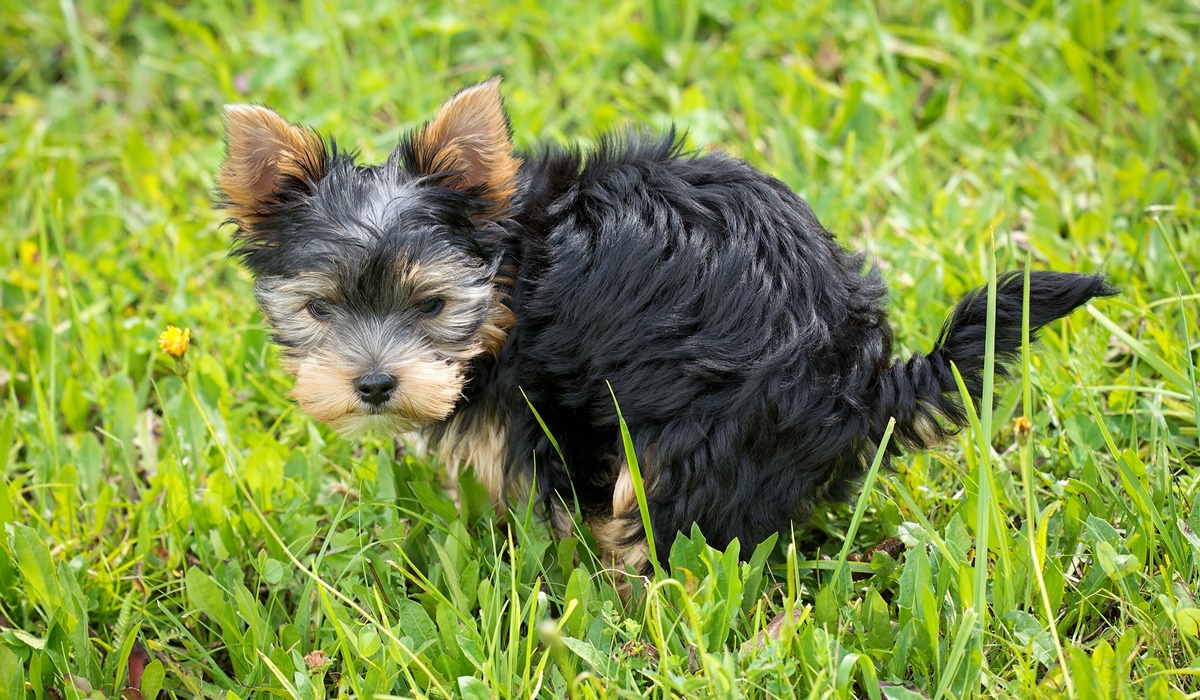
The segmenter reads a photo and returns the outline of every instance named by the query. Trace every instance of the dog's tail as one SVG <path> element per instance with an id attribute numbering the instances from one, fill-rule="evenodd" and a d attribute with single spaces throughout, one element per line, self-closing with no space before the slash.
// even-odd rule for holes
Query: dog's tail
<path id="1" fill-rule="evenodd" d="M 893 441 L 911 448 L 923 449 L 942 441 L 968 422 L 951 364 L 956 366 L 976 407 L 982 394 L 987 320 L 987 287 L 981 287 L 972 291 L 958 304 L 942 327 L 938 340 L 931 352 L 894 364 L 878 376 L 874 426 L 881 432 L 890 417 L 897 418 Z M 1120 291 L 1106 282 L 1104 276 L 1040 271 L 1030 273 L 1029 316 L 1030 343 L 1035 341 L 1041 328 L 1067 315 L 1093 298 L 1112 296 Z M 1015 270 L 997 278 L 994 343 L 996 375 L 1009 377 L 1008 365 L 1018 357 L 1021 349 L 1024 273 Z"/>

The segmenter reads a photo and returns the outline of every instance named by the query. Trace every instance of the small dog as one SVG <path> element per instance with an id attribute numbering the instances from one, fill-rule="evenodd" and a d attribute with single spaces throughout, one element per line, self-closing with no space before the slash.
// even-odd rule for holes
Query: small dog
<path id="1" fill-rule="evenodd" d="M 369 166 L 264 106 L 226 106 L 227 155 L 217 179 L 223 206 L 236 226 L 236 252 L 256 278 L 255 293 L 295 382 L 294 397 L 304 411 L 342 433 L 422 431 L 447 464 L 469 463 L 498 506 L 513 495 L 533 493 L 559 535 L 569 534 L 576 505 L 608 560 L 646 574 L 652 567 L 619 428 L 615 393 L 641 464 L 653 534 L 662 543 L 697 523 L 713 545 L 759 543 L 822 500 L 845 498 L 877 450 L 890 418 L 897 419 L 888 454 L 935 445 L 966 422 L 951 364 L 956 365 L 973 399 L 981 396 L 987 293 L 975 289 L 955 307 L 930 353 L 894 362 L 882 277 L 823 228 L 807 204 L 779 181 L 727 156 L 688 154 L 675 134 L 607 136 L 590 152 L 546 146 L 533 155 L 515 153 L 497 78 L 465 89 L 440 106 L 433 119 L 403 140 L 382 165 Z M 1117 293 L 1101 276 L 1033 271 L 1030 280 L 1030 335 L 1088 301 Z M 997 281 L 994 348 L 999 361 L 1013 361 L 1021 344 L 1023 275 L 1009 272 Z M 559 444 L 552 444 L 531 405 Z"/>

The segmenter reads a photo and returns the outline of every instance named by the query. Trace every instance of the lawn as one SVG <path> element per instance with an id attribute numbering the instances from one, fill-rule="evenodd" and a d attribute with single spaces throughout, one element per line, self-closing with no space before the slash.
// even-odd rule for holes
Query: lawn
<path id="1" fill-rule="evenodd" d="M 0 684 L 0 698 L 420 697 L 1155 698 L 1200 698 L 1200 290 L 1200 7 L 1194 1 L 832 2 L 383 3 L 90 0 L 0 0 Z M 222 104 L 263 102 L 377 161 L 460 86 L 500 74 L 519 147 L 549 140 L 587 144 L 605 129 L 633 123 L 683 127 L 694 148 L 725 150 L 788 182 L 847 245 L 865 249 L 886 275 L 900 354 L 928 350 L 951 304 L 995 271 L 1022 267 L 1106 273 L 1124 292 L 1053 324 L 977 424 L 936 451 L 905 456 L 869 480 L 856 503 L 828 505 L 739 564 L 737 546 L 715 552 L 697 532 L 669 543 L 673 566 L 623 607 L 585 535 L 560 542 L 519 502 L 501 524 L 469 470 L 451 499 L 446 471 L 413 446 L 379 436 L 349 443 L 300 414 L 251 296 L 249 275 L 227 256 L 229 231 L 210 201 L 222 147 Z M 178 362 L 158 348 L 167 325 L 190 329 L 190 349 Z M 871 548 L 896 536 L 896 558 Z"/>

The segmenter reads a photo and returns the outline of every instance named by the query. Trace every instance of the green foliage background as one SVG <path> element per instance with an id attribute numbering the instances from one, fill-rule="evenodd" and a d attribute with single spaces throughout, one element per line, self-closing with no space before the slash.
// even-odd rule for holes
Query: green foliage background
<path id="1" fill-rule="evenodd" d="M 879 2 L 339 3 L 0 0 L 0 698 L 417 696 L 422 697 L 1195 697 L 1200 690 L 1200 512 L 1197 505 L 1198 206 L 1200 10 L 1194 1 Z M 903 459 L 869 486 L 857 506 L 831 505 L 746 562 L 706 547 L 698 532 L 673 544 L 673 569 L 624 610 L 581 539 L 556 542 L 530 512 L 513 512 L 502 529 L 477 483 L 464 474 L 457 514 L 442 469 L 381 439 L 350 445 L 298 415 L 250 295 L 249 277 L 226 257 L 227 233 L 209 198 L 220 157 L 222 103 L 264 102 L 378 161 L 458 87 L 500 73 L 520 147 L 546 139 L 585 143 L 605 129 L 631 123 L 686 127 L 696 148 L 720 148 L 780 177 L 808 199 L 826 226 L 884 267 L 902 352 L 928 349 L 948 307 L 996 266 L 1108 272 L 1125 293 L 1055 325 L 1030 359 L 1025 384 L 1001 389 L 998 410 L 944 449 Z M 167 323 L 192 329 L 186 379 L 154 343 Z M 846 561 L 892 535 L 907 545 L 899 560 Z M 1031 419 L 1031 439 L 1018 440 L 1012 418 Z M 764 643 L 763 628 L 778 615 L 789 621 Z"/>

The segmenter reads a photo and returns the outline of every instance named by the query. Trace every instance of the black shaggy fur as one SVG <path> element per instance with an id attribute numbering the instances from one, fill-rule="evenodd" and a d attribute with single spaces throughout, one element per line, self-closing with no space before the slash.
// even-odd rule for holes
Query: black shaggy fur
<path id="1" fill-rule="evenodd" d="M 481 218 L 489 206 L 480 187 L 453 187 L 453 179 L 413 171 L 413 144 L 407 140 L 384 166 L 362 167 L 332 149 L 316 175 L 287 185 L 254 221 L 240 222 L 241 255 L 259 278 L 337 266 L 348 278 L 366 274 L 381 254 L 389 261 L 433 245 L 451 246 L 494 278 L 515 319 L 498 351 L 473 358 L 454 418 L 463 427 L 500 420 L 505 440 L 504 477 L 508 484 L 536 477 L 536 495 L 545 501 L 576 500 L 586 519 L 626 519 L 621 545 L 637 545 L 644 537 L 636 510 L 613 513 L 613 492 L 624 457 L 610 385 L 631 431 L 648 484 L 649 513 L 657 541 L 668 543 L 696 522 L 713 545 L 759 543 L 821 500 L 843 498 L 862 475 L 891 416 L 898 420 L 891 452 L 928 447 L 966 421 L 950 365 L 957 365 L 974 399 L 981 395 L 987 294 L 977 289 L 956 305 L 931 352 L 902 361 L 893 359 L 884 280 L 859 254 L 847 251 L 823 228 L 807 204 L 780 181 L 725 155 L 686 153 L 675 135 L 607 136 L 589 153 L 550 146 L 524 158 L 506 214 Z M 1091 300 L 1117 292 L 1099 275 L 1032 272 L 1030 334 Z M 995 351 L 999 363 L 1013 360 L 1020 348 L 1023 278 L 1015 271 L 998 280 Z M 357 284 L 361 313 L 387 314 L 388 278 L 375 271 L 367 284 Z M 383 180 L 397 187 L 389 216 L 364 222 L 359 212 Z M 564 462 L 525 403 L 527 396 L 561 446 Z M 445 437 L 446 421 L 425 426 L 435 441 Z"/>
<path id="2" fill-rule="evenodd" d="M 473 387 L 491 401 L 509 399 L 511 465 L 516 470 L 540 463 L 541 494 L 578 495 L 583 512 L 609 506 L 612 476 L 601 465 L 622 452 L 610 382 L 640 455 L 650 454 L 649 510 L 657 541 L 668 543 L 695 522 L 715 546 L 761 541 L 822 499 L 841 499 L 864 471 L 892 415 L 900 441 L 910 448 L 925 448 L 966 422 L 950 364 L 956 363 L 974 399 L 981 395 L 986 323 L 986 288 L 973 291 L 955 308 L 932 352 L 894 363 L 884 281 L 875 269 L 865 273 L 863 255 L 845 251 L 819 223 L 807 204 L 779 181 L 725 155 L 690 156 L 673 136 L 606 138 L 591 155 L 549 148 L 527 165 L 530 195 L 513 220 L 538 222 L 522 228 L 514 297 L 518 321 L 504 354 Z M 1030 334 L 1097 296 L 1116 293 L 1101 276 L 1032 272 Z M 1023 276 L 1012 271 L 997 283 L 996 347 L 998 361 L 1011 360 L 1020 348 Z M 522 404 L 521 386 L 563 448 L 567 464 L 560 464 L 547 437 Z M 933 433 L 918 432 L 921 415 Z"/>

